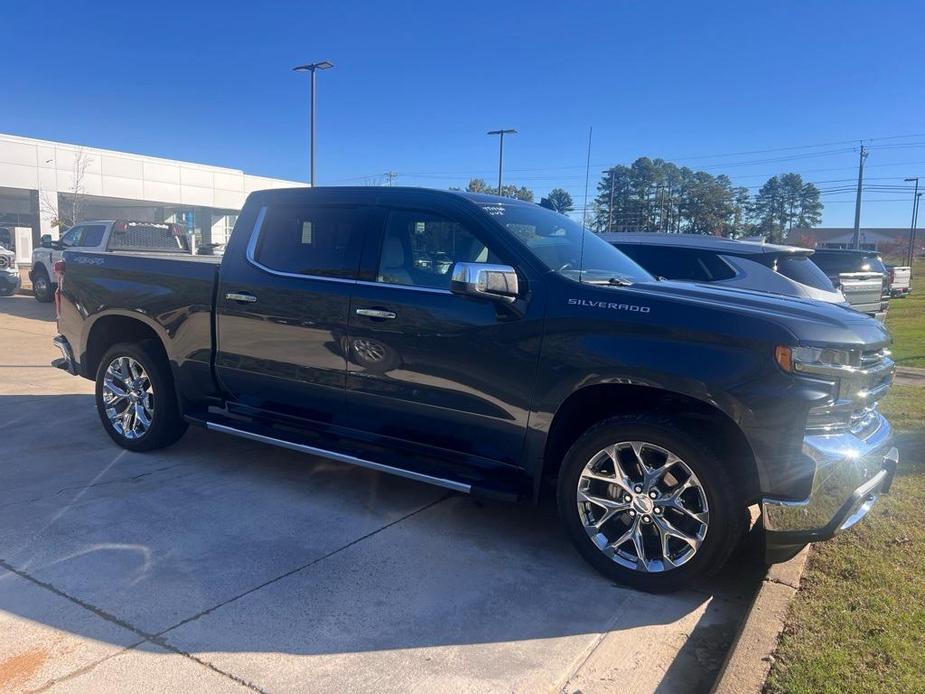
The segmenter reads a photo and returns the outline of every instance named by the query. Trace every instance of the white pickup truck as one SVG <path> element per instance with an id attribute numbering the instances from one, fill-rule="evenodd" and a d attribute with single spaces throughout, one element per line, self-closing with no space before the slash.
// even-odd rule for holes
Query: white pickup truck
<path id="1" fill-rule="evenodd" d="M 62 259 L 65 249 L 93 252 L 125 251 L 150 253 L 154 252 L 192 254 L 191 240 L 184 227 L 180 224 L 124 220 L 96 220 L 77 223 L 57 240 L 52 240 L 51 235 L 42 235 L 40 247 L 33 250 L 30 277 L 35 298 L 40 302 L 51 302 L 56 288 L 54 268 L 56 262 Z"/>
<path id="2" fill-rule="evenodd" d="M 909 266 L 900 266 L 886 265 L 889 272 L 890 291 L 891 297 L 898 298 L 907 297 L 911 291 L 911 284 L 912 268 Z"/>

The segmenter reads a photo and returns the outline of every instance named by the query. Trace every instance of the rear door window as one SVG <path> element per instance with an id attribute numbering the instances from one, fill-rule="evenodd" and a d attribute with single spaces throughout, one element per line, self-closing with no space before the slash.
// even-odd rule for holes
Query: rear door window
<path id="1" fill-rule="evenodd" d="M 834 291 L 834 286 L 827 276 L 808 256 L 785 256 L 777 259 L 775 268 L 778 273 L 798 283 L 822 290 Z"/>
<path id="2" fill-rule="evenodd" d="M 619 249 L 642 266 L 652 274 L 670 279 L 704 282 L 711 282 L 729 279 L 735 277 L 735 272 L 718 254 L 691 249 L 675 248 L 664 246 L 648 246 L 640 244 L 617 244 Z"/>
<path id="3" fill-rule="evenodd" d="M 83 231 L 78 241 L 73 245 L 76 247 L 96 247 L 101 245 L 106 226 L 102 224 L 90 224 L 82 227 Z"/>
<path id="4" fill-rule="evenodd" d="M 365 208 L 354 207 L 286 205 L 268 207 L 253 258 L 268 269 L 297 275 L 348 278 L 355 278 L 358 272 L 368 212 Z"/>

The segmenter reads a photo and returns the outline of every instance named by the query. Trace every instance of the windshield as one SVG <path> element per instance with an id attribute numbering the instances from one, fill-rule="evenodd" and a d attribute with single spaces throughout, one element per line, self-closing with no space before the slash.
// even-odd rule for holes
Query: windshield
<path id="1" fill-rule="evenodd" d="M 520 203 L 509 204 L 491 201 L 480 204 L 483 210 L 508 229 L 548 269 L 578 281 L 598 283 L 641 282 L 654 281 L 654 277 L 623 253 L 593 233 L 584 229 L 570 218 L 539 206 Z"/>

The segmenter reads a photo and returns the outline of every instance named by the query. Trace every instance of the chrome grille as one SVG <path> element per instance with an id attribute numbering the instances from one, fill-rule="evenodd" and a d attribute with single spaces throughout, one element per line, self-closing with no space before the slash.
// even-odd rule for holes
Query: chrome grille
<path id="1" fill-rule="evenodd" d="M 873 435 L 880 427 L 881 419 L 877 404 L 887 393 L 892 383 L 895 370 L 895 365 L 887 348 L 855 353 L 852 365 L 832 366 L 813 366 L 813 373 L 830 378 L 837 384 L 837 393 L 831 403 L 811 409 L 807 421 L 807 429 L 815 432 L 832 433 L 847 428 L 850 433 L 863 439 Z"/>

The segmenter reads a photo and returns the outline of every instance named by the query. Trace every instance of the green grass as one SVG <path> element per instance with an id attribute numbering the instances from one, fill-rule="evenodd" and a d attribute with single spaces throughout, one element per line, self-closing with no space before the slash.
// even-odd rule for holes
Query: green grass
<path id="1" fill-rule="evenodd" d="M 913 290 L 909 297 L 904 299 L 895 299 L 891 301 L 886 323 L 894 338 L 893 355 L 897 364 L 902 366 L 925 367 L 925 259 L 917 258 L 913 268 Z"/>
<path id="2" fill-rule="evenodd" d="M 816 693 L 886 693 L 925 692 L 925 386 L 894 386 L 881 407 L 898 431 L 897 444 L 901 454 L 900 470 L 890 495 L 880 499 L 866 520 L 832 541 L 813 546 L 801 589 L 794 600 L 765 689 L 767 694 Z M 895 339 L 894 354 L 900 364 L 925 367 L 925 263 L 918 260 L 912 298 L 892 302 L 888 322 Z"/>

